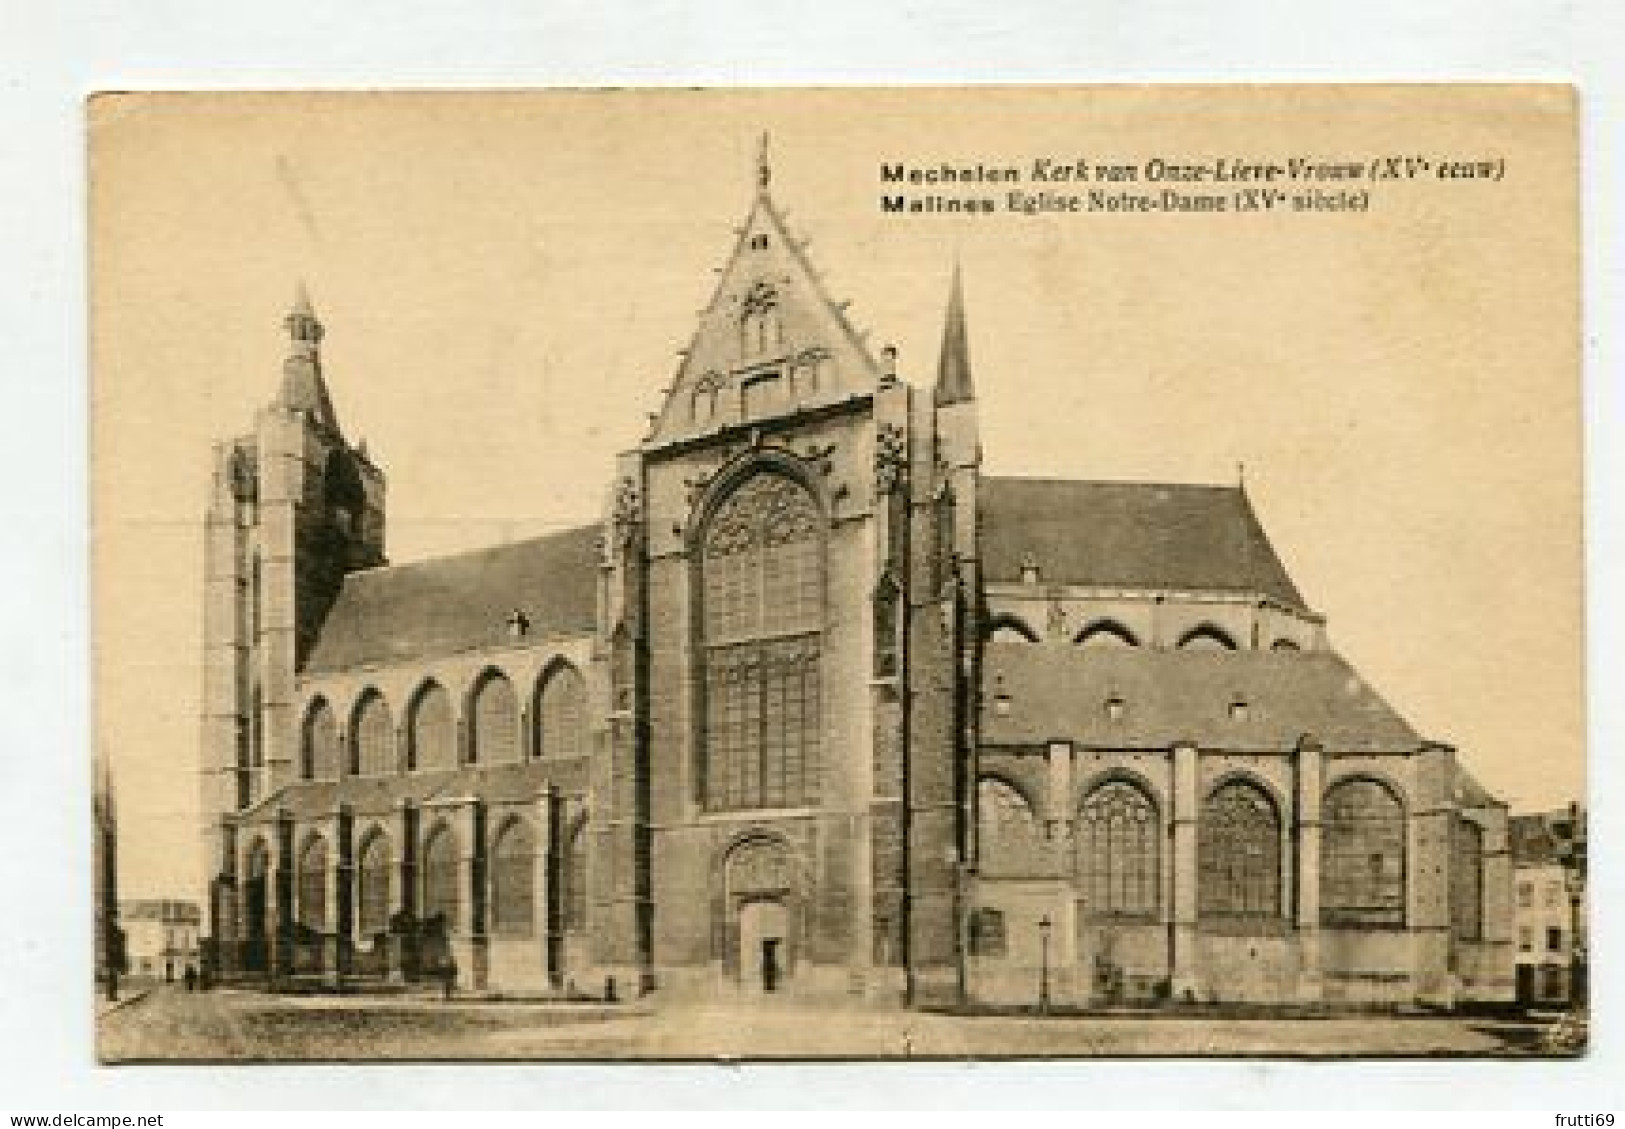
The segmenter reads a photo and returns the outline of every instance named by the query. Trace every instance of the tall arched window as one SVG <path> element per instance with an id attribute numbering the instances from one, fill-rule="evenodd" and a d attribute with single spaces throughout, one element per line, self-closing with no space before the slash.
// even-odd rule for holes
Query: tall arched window
<path id="1" fill-rule="evenodd" d="M 317 932 L 324 932 L 327 928 L 328 913 L 327 896 L 327 852 L 325 840 L 318 836 L 313 836 L 306 843 L 299 856 L 297 867 L 297 919 L 300 925 Z"/>
<path id="2" fill-rule="evenodd" d="M 516 819 L 508 824 L 500 833 L 493 847 L 490 896 L 491 926 L 493 932 L 511 934 L 530 934 L 534 925 L 535 845 L 528 823 Z"/>
<path id="3" fill-rule="evenodd" d="M 309 707 L 303 728 L 302 743 L 303 775 L 305 779 L 324 780 L 336 779 L 339 774 L 339 739 L 337 721 L 331 708 L 325 699 L 319 698 Z"/>
<path id="4" fill-rule="evenodd" d="M 448 827 L 441 825 L 433 831 L 425 842 L 422 855 L 422 887 L 421 914 L 426 920 L 441 915 L 448 929 L 455 928 L 458 920 L 459 892 L 457 847 L 455 837 Z"/>
<path id="5" fill-rule="evenodd" d="M 359 861 L 356 873 L 358 933 L 363 939 L 369 939 L 388 930 L 392 863 L 389 841 L 385 834 L 376 830 L 364 840 L 358 857 Z"/>
<path id="6" fill-rule="evenodd" d="M 982 874 L 990 876 L 1031 876 L 1044 873 L 1047 868 L 1044 837 L 1031 806 L 1023 795 L 1008 783 L 988 776 L 979 781 L 977 788 L 977 815 L 979 866 Z"/>
<path id="7" fill-rule="evenodd" d="M 763 471 L 738 486 L 709 519 L 701 547 L 704 717 L 702 780 L 705 807 L 714 810 L 805 805 L 818 799 L 820 761 L 820 679 L 823 606 L 823 552 L 818 509 L 806 489 L 781 474 Z"/>
<path id="8" fill-rule="evenodd" d="M 1320 897 L 1322 920 L 1327 924 L 1403 926 L 1405 918 L 1406 830 L 1404 809 L 1398 797 L 1384 784 L 1367 778 L 1342 781 L 1327 791 L 1322 808 Z"/>
<path id="9" fill-rule="evenodd" d="M 512 684 L 506 676 L 496 671 L 488 671 L 481 678 L 474 691 L 471 710 L 470 757 L 472 762 L 482 764 L 502 764 L 518 760 L 517 723 L 517 706 Z"/>
<path id="10" fill-rule="evenodd" d="M 1472 820 L 1458 816 L 1453 822 L 1451 835 L 1450 902 L 1452 929 L 1455 939 L 1463 941 L 1480 941 L 1483 936 L 1483 876 L 1482 871 L 1483 835 L 1480 826 Z"/>
<path id="11" fill-rule="evenodd" d="M 396 771 L 394 723 L 384 698 L 377 691 L 369 690 L 362 698 L 356 710 L 351 737 L 352 746 L 351 763 L 352 772 L 359 775 L 386 775 Z"/>
<path id="12" fill-rule="evenodd" d="M 533 713 L 535 730 L 534 745 L 538 755 L 544 757 L 563 757 L 583 754 L 588 751 L 586 697 L 584 680 L 576 668 L 568 664 L 559 664 L 550 669 L 539 684 Z"/>
<path id="13" fill-rule="evenodd" d="M 1160 829 L 1157 811 L 1149 796 L 1136 784 L 1115 779 L 1091 790 L 1080 808 L 1078 830 L 1078 868 L 1085 890 L 1088 911 L 1095 915 L 1150 915 L 1158 911 L 1160 880 Z"/>
<path id="14" fill-rule="evenodd" d="M 1281 853 L 1281 818 L 1273 801 L 1259 785 L 1236 779 L 1212 791 L 1203 806 L 1199 823 L 1199 911 L 1203 917 L 1253 918 L 1278 917 L 1281 911 L 1282 862 Z"/>
<path id="15" fill-rule="evenodd" d="M 446 690 L 436 682 L 429 682 L 422 687 L 412 701 L 408 718 L 409 766 L 416 769 L 446 769 L 456 767 L 456 758 L 451 700 Z"/>

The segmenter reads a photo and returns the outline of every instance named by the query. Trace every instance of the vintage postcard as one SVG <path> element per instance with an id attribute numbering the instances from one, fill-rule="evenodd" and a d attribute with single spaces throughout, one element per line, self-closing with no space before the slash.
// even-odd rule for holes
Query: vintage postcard
<path id="1" fill-rule="evenodd" d="M 102 1061 L 1579 1055 L 1588 1040 L 1576 113 L 1569 87 L 1328 85 L 103 95 L 90 100 L 95 644 L 98 1048 Z"/>

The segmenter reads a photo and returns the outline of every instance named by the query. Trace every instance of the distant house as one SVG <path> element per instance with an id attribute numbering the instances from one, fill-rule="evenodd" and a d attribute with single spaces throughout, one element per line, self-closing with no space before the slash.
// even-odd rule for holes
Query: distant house
<path id="1" fill-rule="evenodd" d="M 1586 810 L 1573 805 L 1557 811 L 1515 816 L 1509 820 L 1509 847 L 1513 860 L 1517 998 L 1521 1003 L 1568 1005 L 1584 994 L 1584 973 L 1587 963 L 1586 951 L 1584 867 L 1586 836 Z"/>
<path id="2" fill-rule="evenodd" d="M 142 978 L 172 981 L 182 977 L 188 967 L 197 968 L 199 956 L 200 908 L 195 902 L 167 899 L 124 900 L 120 906 L 120 918 L 124 927 L 128 974 Z"/>

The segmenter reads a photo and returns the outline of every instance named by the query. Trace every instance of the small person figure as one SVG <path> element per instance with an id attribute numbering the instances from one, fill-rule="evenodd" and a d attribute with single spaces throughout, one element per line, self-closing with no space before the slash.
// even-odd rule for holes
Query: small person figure
<path id="1" fill-rule="evenodd" d="M 451 1000 L 457 979 L 458 969 L 454 958 L 448 954 L 442 966 L 442 977 L 443 1001 L 447 1002 Z"/>
<path id="2" fill-rule="evenodd" d="M 196 968 L 193 964 L 188 964 L 185 969 L 184 976 L 185 989 L 187 993 L 195 992 L 198 987 L 198 973 Z"/>

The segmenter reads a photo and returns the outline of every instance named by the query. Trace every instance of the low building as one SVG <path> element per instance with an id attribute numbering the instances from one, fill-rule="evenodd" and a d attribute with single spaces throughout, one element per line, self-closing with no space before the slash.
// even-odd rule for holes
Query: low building
<path id="1" fill-rule="evenodd" d="M 137 978 L 173 981 L 182 978 L 188 968 L 198 969 L 201 915 L 199 906 L 195 902 L 167 899 L 125 900 L 120 907 L 120 918 L 124 926 L 128 974 Z"/>
<path id="2" fill-rule="evenodd" d="M 1527 1005 L 1569 1005 L 1583 996 L 1586 955 L 1584 859 L 1586 814 L 1583 808 L 1573 805 L 1556 811 L 1515 816 L 1509 822 L 1509 844 L 1513 861 L 1517 1000 Z"/>

